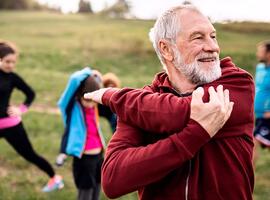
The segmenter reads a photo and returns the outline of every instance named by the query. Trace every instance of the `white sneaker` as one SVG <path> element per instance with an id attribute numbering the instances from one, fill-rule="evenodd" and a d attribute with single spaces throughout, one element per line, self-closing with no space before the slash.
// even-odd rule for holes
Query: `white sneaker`
<path id="1" fill-rule="evenodd" d="M 47 184 L 43 187 L 42 191 L 45 192 L 51 192 L 53 191 L 62 189 L 64 187 L 64 183 L 62 177 L 59 175 L 55 175 L 54 177 L 49 180 Z"/>

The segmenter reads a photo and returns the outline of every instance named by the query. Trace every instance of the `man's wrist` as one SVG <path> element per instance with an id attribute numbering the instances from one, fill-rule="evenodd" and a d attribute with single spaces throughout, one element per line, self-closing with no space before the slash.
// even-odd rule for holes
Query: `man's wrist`
<path id="1" fill-rule="evenodd" d="M 109 90 L 108 88 L 102 96 L 101 99 L 102 104 L 108 106 L 109 106 L 110 100 L 114 93 L 118 92 L 120 89 L 114 88 L 109 88 Z"/>

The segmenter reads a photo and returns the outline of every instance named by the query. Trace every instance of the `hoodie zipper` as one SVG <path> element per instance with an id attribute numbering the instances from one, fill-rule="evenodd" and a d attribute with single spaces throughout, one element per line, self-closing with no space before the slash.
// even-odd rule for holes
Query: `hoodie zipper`
<path id="1" fill-rule="evenodd" d="M 189 167 L 188 174 L 186 179 L 185 192 L 185 200 L 188 200 L 189 188 L 189 181 L 191 170 L 191 164 L 192 164 L 190 159 L 189 163 Z"/>

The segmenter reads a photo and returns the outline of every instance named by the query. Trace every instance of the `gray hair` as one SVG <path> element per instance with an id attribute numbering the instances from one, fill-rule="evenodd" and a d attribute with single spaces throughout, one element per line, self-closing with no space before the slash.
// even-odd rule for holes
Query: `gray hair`
<path id="1" fill-rule="evenodd" d="M 180 24 L 179 14 L 181 10 L 185 9 L 189 9 L 200 13 L 200 12 L 195 6 L 191 5 L 179 5 L 181 6 L 173 7 L 164 12 L 156 21 L 154 25 L 150 30 L 149 35 L 150 40 L 152 43 L 156 53 L 161 63 L 166 70 L 166 67 L 158 45 L 160 40 L 164 39 L 171 42 L 171 43 L 176 44 L 176 40 L 179 33 L 181 31 Z"/>

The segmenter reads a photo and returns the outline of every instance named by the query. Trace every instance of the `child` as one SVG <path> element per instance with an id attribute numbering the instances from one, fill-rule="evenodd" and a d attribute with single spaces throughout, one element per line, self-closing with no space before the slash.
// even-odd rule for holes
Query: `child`
<path id="1" fill-rule="evenodd" d="M 119 88 L 121 87 L 121 82 L 117 76 L 113 73 L 109 72 L 110 73 L 107 73 L 102 76 L 102 80 L 104 88 L 110 87 L 114 87 Z"/>
<path id="2" fill-rule="evenodd" d="M 47 184 L 42 190 L 44 192 L 49 192 L 54 190 L 63 188 L 64 186 L 63 181 L 61 176 L 55 174 L 55 172 L 50 164 L 42 157 L 35 152 L 28 137 L 21 120 L 21 117 L 23 113 L 27 112 L 28 108 L 34 100 L 35 94 L 31 87 L 18 75 L 14 72 L 18 54 L 15 47 L 11 44 L 7 42 L 0 42 L 0 97 L 0 138 L 4 138 L 14 149 L 21 156 L 28 161 L 34 164 L 48 175 L 50 179 Z M 12 92 L 15 88 L 19 90 L 25 94 L 26 98 L 24 102 L 20 106 L 16 106 L 10 105 L 10 97 Z"/>
<path id="3" fill-rule="evenodd" d="M 116 114 L 112 112 L 110 108 L 101 104 L 98 105 L 100 115 L 106 117 L 107 121 L 108 120 L 111 127 L 112 132 L 114 133 L 116 129 L 117 122 L 117 118 Z M 119 88 L 121 87 L 121 83 L 118 77 L 113 73 L 110 72 L 105 74 L 102 77 L 103 87 L 106 88 L 111 87 L 115 88 Z"/>
<path id="4" fill-rule="evenodd" d="M 65 126 L 65 131 L 61 145 L 61 154 L 57 157 L 66 155 L 74 156 L 72 168 L 74 181 L 78 191 L 78 200 L 96 200 L 99 198 L 100 186 L 101 165 L 103 161 L 103 151 L 105 144 L 99 128 L 98 111 L 97 104 L 92 101 L 86 100 L 83 97 L 84 93 L 97 90 L 101 87 L 101 81 L 98 76 L 94 75 L 92 70 L 88 68 L 84 68 L 83 70 L 75 72 L 71 76 L 67 86 L 58 103 L 61 111 Z"/>

